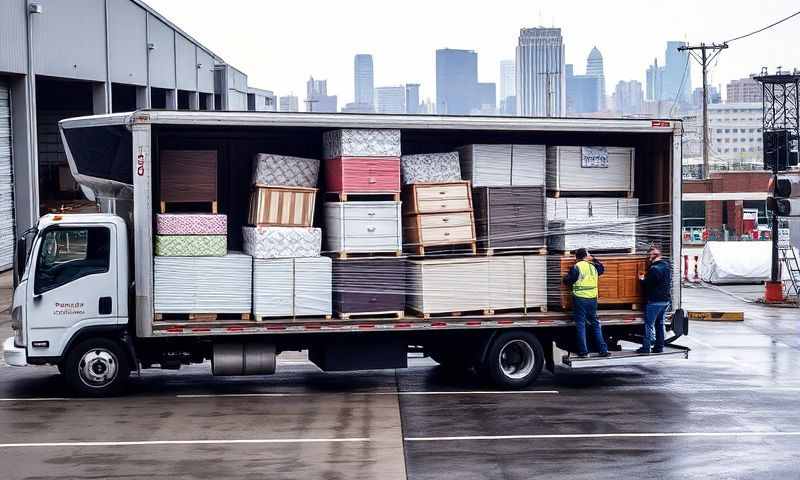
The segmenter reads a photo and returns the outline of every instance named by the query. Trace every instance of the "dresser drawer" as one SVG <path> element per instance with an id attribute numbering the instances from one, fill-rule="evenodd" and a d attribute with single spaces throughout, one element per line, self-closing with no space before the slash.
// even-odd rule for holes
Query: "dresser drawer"
<path id="1" fill-rule="evenodd" d="M 325 204 L 327 248 L 332 251 L 339 252 L 394 252 L 402 249 L 402 232 L 400 210 L 400 202 L 328 202 Z"/>
<path id="2" fill-rule="evenodd" d="M 414 189 L 417 201 L 429 200 L 452 199 L 470 199 L 469 182 L 460 182 L 451 184 L 415 185 Z"/>
<path id="3" fill-rule="evenodd" d="M 396 221 L 399 216 L 399 202 L 341 202 L 345 220 L 363 220 L 376 221 L 387 220 Z M 329 202 L 333 204 L 338 202 Z"/>
<path id="4" fill-rule="evenodd" d="M 472 226 L 473 221 L 472 212 L 456 212 L 458 213 L 420 215 L 420 227 L 424 229 L 433 228 L 457 227 L 466 226 Z"/>
<path id="5" fill-rule="evenodd" d="M 420 232 L 422 245 L 429 245 L 449 243 L 467 243 L 474 240 L 473 230 L 471 226 L 461 226 L 459 227 L 436 227 L 422 228 Z"/>
<path id="6" fill-rule="evenodd" d="M 344 233 L 346 238 L 359 236 L 366 237 L 378 237 L 382 236 L 397 237 L 400 233 L 397 220 L 374 220 L 346 219 Z"/>
<path id="7" fill-rule="evenodd" d="M 400 158 L 349 158 L 345 157 L 326 161 L 326 184 L 329 192 L 352 193 L 366 193 L 375 192 L 396 193 L 400 191 Z"/>
<path id="8" fill-rule="evenodd" d="M 417 200 L 417 213 L 428 213 L 451 212 L 455 212 L 469 210 L 471 207 L 469 198 L 448 198 L 424 200 Z"/>

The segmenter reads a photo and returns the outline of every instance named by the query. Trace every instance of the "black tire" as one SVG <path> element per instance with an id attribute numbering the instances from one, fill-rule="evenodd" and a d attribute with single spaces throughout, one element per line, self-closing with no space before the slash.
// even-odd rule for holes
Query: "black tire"
<path id="1" fill-rule="evenodd" d="M 536 380 L 541 372 L 545 361 L 543 348 L 538 340 L 532 333 L 525 331 L 506 331 L 494 338 L 485 358 L 481 369 L 493 383 L 502 388 L 519 389 L 526 387 Z"/>
<path id="2" fill-rule="evenodd" d="M 79 343 L 69 352 L 64 363 L 64 374 L 66 382 L 75 393 L 82 396 L 95 397 L 113 396 L 119 393 L 125 385 L 130 374 L 130 364 L 128 356 L 125 350 L 119 342 L 105 338 L 90 338 Z"/>

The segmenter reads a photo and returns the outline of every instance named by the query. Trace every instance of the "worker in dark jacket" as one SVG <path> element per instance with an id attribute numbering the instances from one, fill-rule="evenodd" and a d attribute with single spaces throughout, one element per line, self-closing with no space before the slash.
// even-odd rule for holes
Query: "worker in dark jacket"
<path id="1" fill-rule="evenodd" d="M 653 245 L 648 251 L 650 265 L 645 275 L 639 276 L 646 299 L 644 333 L 642 347 L 636 352 L 644 354 L 663 352 L 665 337 L 665 315 L 671 303 L 672 275 L 672 268 L 670 262 L 662 258 L 660 249 Z"/>
<path id="2" fill-rule="evenodd" d="M 579 248 L 575 254 L 577 262 L 563 279 L 564 283 L 572 288 L 573 300 L 573 312 L 577 335 L 578 356 L 582 358 L 588 356 L 586 333 L 587 324 L 593 341 L 601 357 L 609 356 L 608 349 L 603 337 L 601 326 L 597 317 L 598 279 L 604 273 L 604 268 L 601 262 L 589 255 L 585 248 Z"/>

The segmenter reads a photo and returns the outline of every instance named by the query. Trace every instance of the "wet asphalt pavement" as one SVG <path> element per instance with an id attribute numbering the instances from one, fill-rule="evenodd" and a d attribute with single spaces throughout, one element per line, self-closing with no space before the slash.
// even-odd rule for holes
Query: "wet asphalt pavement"
<path id="1" fill-rule="evenodd" d="M 693 349 L 689 359 L 647 367 L 620 367 L 599 371 L 543 376 L 527 393 L 492 392 L 469 373 L 447 373 L 426 358 L 412 358 L 410 369 L 347 373 L 320 373 L 299 354 L 282 355 L 274 377 L 214 379 L 204 365 L 173 372 L 151 371 L 133 380 L 128 396 L 101 400 L 67 399 L 56 369 L 0 367 L 0 479 L 92 478 L 197 478 L 206 479 L 262 478 L 388 479 L 569 478 L 573 479 L 638 478 L 799 478 L 796 453 L 800 448 L 800 310 L 772 309 L 743 302 L 750 295 L 743 286 L 725 291 L 684 289 L 687 308 L 745 310 L 745 323 L 691 322 L 690 336 L 679 342 Z M 7 314 L 0 316 L 0 334 L 7 335 Z"/>

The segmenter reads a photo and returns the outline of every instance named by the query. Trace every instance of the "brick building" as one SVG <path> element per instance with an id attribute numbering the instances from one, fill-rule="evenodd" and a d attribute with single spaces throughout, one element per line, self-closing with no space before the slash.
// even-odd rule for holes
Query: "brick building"
<path id="1" fill-rule="evenodd" d="M 737 236 L 747 233 L 743 230 L 742 209 L 759 209 L 759 224 L 767 224 L 766 207 L 767 188 L 771 173 L 764 171 L 731 171 L 727 172 L 712 172 L 711 178 L 704 180 L 683 180 L 683 199 L 682 206 L 684 227 L 697 227 L 702 226 L 711 231 L 722 231 L 724 227 Z"/>

